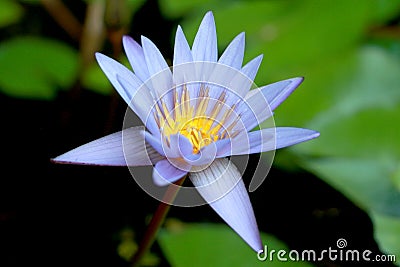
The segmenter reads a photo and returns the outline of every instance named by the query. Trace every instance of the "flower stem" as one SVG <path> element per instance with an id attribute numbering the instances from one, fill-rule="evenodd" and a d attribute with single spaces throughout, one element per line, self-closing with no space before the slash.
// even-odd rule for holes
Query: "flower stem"
<path id="1" fill-rule="evenodd" d="M 153 244 L 159 229 L 163 223 L 169 210 L 171 206 L 167 203 L 171 203 L 175 198 L 178 192 L 186 177 L 186 176 L 176 182 L 168 187 L 163 197 L 162 201 L 157 208 L 148 226 L 144 236 L 137 251 L 131 259 L 132 267 L 137 266 L 143 257 L 147 252 Z"/>

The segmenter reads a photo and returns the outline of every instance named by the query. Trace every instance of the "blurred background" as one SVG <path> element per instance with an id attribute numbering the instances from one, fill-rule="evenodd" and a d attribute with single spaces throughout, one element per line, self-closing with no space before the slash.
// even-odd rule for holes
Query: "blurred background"
<path id="1" fill-rule="evenodd" d="M 250 195 L 264 242 L 271 249 L 335 249 L 338 238 L 347 239 L 347 249 L 371 250 L 374 255 L 395 255 L 400 266 L 400 0 L 304 0 L 300 1 L 178 0 L 19 0 L 0 0 L 0 95 L 2 171 L 0 182 L 0 266 L 129 266 L 129 259 L 136 249 L 150 217 L 159 203 L 137 187 L 127 168 L 57 165 L 50 164 L 49 159 L 87 142 L 121 129 L 126 105 L 113 89 L 94 60 L 94 52 L 98 51 L 126 63 L 120 39 L 125 33 L 139 41 L 141 34 L 151 39 L 170 63 L 173 55 L 173 40 L 177 25 L 181 25 L 191 45 L 202 16 L 209 10 L 214 11 L 220 53 L 239 32 L 246 31 L 245 63 L 261 53 L 265 56 L 255 81 L 260 86 L 280 80 L 304 75 L 306 81 L 275 112 L 275 125 L 310 128 L 322 132 L 318 139 L 286 149 L 277 151 L 273 167 L 263 185 Z M 194 208 L 172 207 L 165 225 L 150 253 L 143 261 L 142 266 L 394 266 L 392 262 L 319 261 L 303 262 L 259 262 L 254 254 L 221 220 L 208 205 Z M 250 182 L 251 164 L 244 178 L 246 185 Z M 254 162 L 261 156 L 253 155 Z"/>

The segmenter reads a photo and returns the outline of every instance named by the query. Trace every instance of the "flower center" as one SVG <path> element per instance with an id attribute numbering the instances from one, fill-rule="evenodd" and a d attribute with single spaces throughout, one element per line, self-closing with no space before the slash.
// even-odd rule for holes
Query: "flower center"
<path id="1" fill-rule="evenodd" d="M 170 111 L 165 102 L 161 99 L 155 106 L 154 117 L 168 146 L 170 142 L 170 136 L 178 133 L 186 137 L 192 144 L 194 154 L 199 153 L 202 147 L 206 146 L 218 140 L 225 138 L 238 120 L 233 121 L 227 128 L 223 127 L 224 125 L 231 116 L 234 107 L 227 108 L 225 104 L 226 92 L 223 90 L 218 99 L 211 99 L 209 95 L 209 88 L 202 86 L 196 99 L 191 99 L 187 87 L 183 86 L 180 97 L 176 88 L 174 91 L 173 107 Z M 225 109 L 224 113 L 220 116 L 223 108 Z"/>
<path id="2" fill-rule="evenodd" d="M 206 146 L 219 139 L 219 136 L 215 132 L 217 129 L 217 127 L 211 128 L 213 121 L 209 118 L 198 117 L 200 118 L 195 118 L 185 122 L 179 131 L 179 133 L 189 139 L 193 146 L 193 153 L 198 153 L 202 147 Z"/>

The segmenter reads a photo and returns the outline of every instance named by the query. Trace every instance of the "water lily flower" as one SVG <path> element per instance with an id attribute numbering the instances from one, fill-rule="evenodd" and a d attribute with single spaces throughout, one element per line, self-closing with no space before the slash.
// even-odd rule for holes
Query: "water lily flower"
<path id="1" fill-rule="evenodd" d="M 133 72 L 116 61 L 100 53 L 96 54 L 97 61 L 112 84 L 131 109 L 138 115 L 145 127 L 131 127 L 83 145 L 53 159 L 53 161 L 61 163 L 121 166 L 135 166 L 154 165 L 152 179 L 156 185 L 163 186 L 173 183 L 187 175 L 202 197 L 220 216 L 251 248 L 257 252 L 263 249 L 258 228 L 250 200 L 239 170 L 227 157 L 237 155 L 266 152 L 300 143 L 318 137 L 319 133 L 312 130 L 290 127 L 274 127 L 251 131 L 255 127 L 272 116 L 272 111 L 286 99 L 299 85 L 303 79 L 297 78 L 282 81 L 255 89 L 251 88 L 263 56 L 258 56 L 243 66 L 245 38 L 244 33 L 239 33 L 227 47 L 218 59 L 217 38 L 213 14 L 209 11 L 202 20 L 191 48 L 179 25 L 176 33 L 172 69 L 168 66 L 163 56 L 154 43 L 145 37 L 141 37 L 141 45 L 127 35 L 123 39 L 123 44 Z"/>

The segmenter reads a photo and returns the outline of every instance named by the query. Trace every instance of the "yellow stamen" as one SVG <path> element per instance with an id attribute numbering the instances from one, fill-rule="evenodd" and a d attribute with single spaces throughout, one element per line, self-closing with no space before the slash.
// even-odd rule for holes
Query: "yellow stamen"
<path id="1" fill-rule="evenodd" d="M 237 123 L 237 119 L 232 122 L 227 128 L 222 125 L 227 123 L 235 107 L 235 105 L 228 108 L 225 103 L 226 99 L 226 93 L 224 90 L 215 102 L 214 106 L 210 107 L 211 111 L 208 112 L 210 103 L 209 88 L 202 86 L 199 91 L 196 103 L 191 103 L 190 95 L 187 88 L 184 84 L 180 97 L 176 88 L 173 94 L 173 110 L 169 110 L 165 102 L 162 100 L 155 105 L 154 117 L 157 124 L 160 128 L 168 146 L 170 142 L 170 136 L 178 133 L 188 138 L 193 146 L 193 153 L 198 153 L 201 148 L 221 139 L 225 138 Z M 227 108 L 222 116 L 219 121 L 217 120 L 223 107 Z"/>

